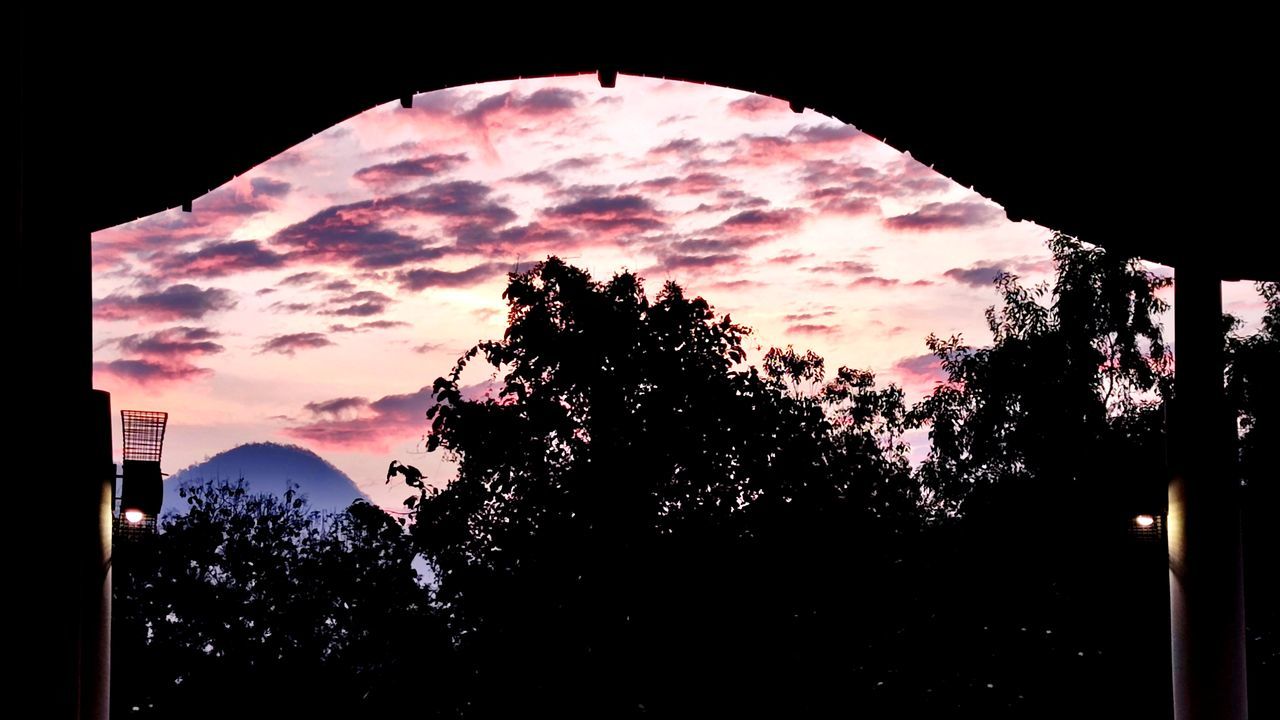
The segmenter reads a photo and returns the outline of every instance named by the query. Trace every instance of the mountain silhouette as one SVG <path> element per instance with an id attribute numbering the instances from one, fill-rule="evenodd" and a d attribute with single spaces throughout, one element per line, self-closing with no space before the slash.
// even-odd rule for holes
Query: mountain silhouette
<path id="1" fill-rule="evenodd" d="M 366 497 L 347 475 L 312 451 L 295 445 L 262 442 L 244 444 L 219 453 L 172 475 L 165 481 L 163 512 L 174 511 L 182 514 L 187 508 L 186 502 L 177 491 L 184 483 L 220 480 L 234 481 L 243 477 L 251 492 L 283 495 L 289 481 L 297 484 L 314 509 L 329 510 L 344 510 L 352 501 Z"/>

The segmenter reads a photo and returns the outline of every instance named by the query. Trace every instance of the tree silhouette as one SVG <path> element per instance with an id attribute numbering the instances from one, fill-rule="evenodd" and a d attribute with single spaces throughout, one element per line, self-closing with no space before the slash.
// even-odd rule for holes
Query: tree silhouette
<path id="1" fill-rule="evenodd" d="M 914 502 L 901 434 L 905 412 L 899 390 L 875 390 L 871 374 L 842 368 L 826 387 L 822 359 L 788 349 L 767 354 L 762 372 L 746 364 L 742 340 L 750 331 L 669 281 L 650 303 L 638 278 L 627 272 L 597 283 L 585 272 L 552 257 L 524 274 L 512 274 L 506 294 L 510 323 L 503 340 L 480 343 L 465 354 L 449 376 L 436 380 L 429 448 L 450 452 L 458 461 L 458 476 L 446 488 L 426 495 L 417 514 L 414 534 L 439 571 L 440 593 L 467 661 L 477 669 L 471 699 L 480 714 L 534 709 L 619 715 L 688 710 L 798 709 L 832 700 L 831 672 L 855 668 L 858 652 L 831 667 L 822 658 L 841 650 L 853 617 L 880 601 L 866 592 L 891 566 L 892 545 L 879 540 L 909 527 Z M 462 376 L 479 357 L 501 378 L 498 397 L 466 399 Z"/>
<path id="2" fill-rule="evenodd" d="M 448 708 L 449 645 L 410 564 L 416 553 L 402 527 L 384 512 L 361 501 L 328 518 L 310 510 L 294 486 L 282 496 L 248 493 L 244 484 L 221 481 L 184 487 L 189 511 L 164 519 L 161 534 L 117 539 L 115 554 L 115 649 L 113 703 L 120 717 L 339 716 L 355 713 L 403 711 L 421 704 L 404 696 L 405 683 L 419 683 L 429 674 L 442 682 L 433 703 Z"/>
<path id="3" fill-rule="evenodd" d="M 927 339 L 947 378 L 911 412 L 909 422 L 929 427 L 932 444 L 917 476 L 940 524 L 936 543 L 919 569 L 958 591 L 937 607 L 943 626 L 959 638 L 939 656 L 938 674 L 957 677 L 949 696 L 990 712 L 1055 716 L 1084 711 L 1072 698 L 1061 698 L 1062 688 L 1086 685 L 1114 697 L 1111 712 L 1153 715 L 1168 701 L 1168 636 L 1166 572 L 1161 543 L 1137 544 L 1125 531 L 1136 513 L 1159 513 L 1166 486 L 1162 399 L 1168 396 L 1173 379 L 1157 316 L 1167 308 L 1157 294 L 1170 283 L 1132 260 L 1057 234 L 1050 243 L 1057 271 L 1055 282 L 1028 289 L 1007 273 L 994 282 L 1002 302 L 986 311 L 993 344 L 975 348 L 957 337 Z"/>
<path id="4" fill-rule="evenodd" d="M 1257 287 L 1264 303 L 1264 311 L 1259 332 L 1248 336 L 1239 335 L 1239 322 L 1234 318 L 1227 318 L 1227 393 L 1230 404 L 1237 412 L 1240 430 L 1239 474 L 1243 483 L 1242 506 L 1245 569 L 1248 677 L 1251 715 L 1270 716 L 1280 711 L 1280 700 L 1273 689 L 1280 686 L 1280 593 L 1271 577 L 1280 561 L 1280 539 L 1275 532 L 1273 514 L 1280 505 L 1280 481 L 1277 477 L 1275 453 L 1280 444 L 1280 283 L 1260 283 Z"/>

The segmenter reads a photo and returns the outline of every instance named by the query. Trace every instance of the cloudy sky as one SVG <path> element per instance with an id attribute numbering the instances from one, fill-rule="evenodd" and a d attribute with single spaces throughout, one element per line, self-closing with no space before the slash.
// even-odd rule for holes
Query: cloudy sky
<path id="1" fill-rule="evenodd" d="M 476 341 L 501 337 L 506 315 L 501 295 L 507 274 L 554 253 L 604 279 L 622 268 L 640 273 L 652 295 L 670 278 L 753 329 L 752 362 L 773 344 L 816 350 L 829 364 L 872 369 L 916 399 L 930 388 L 939 371 L 923 344 L 929 332 L 987 342 L 983 310 L 996 299 L 990 280 L 1004 270 L 1035 283 L 1049 277 L 1048 230 L 1030 222 L 1010 223 L 1000 207 L 850 126 L 810 111 L 796 115 L 784 102 L 719 87 L 623 76 L 608 90 L 588 75 L 483 84 L 418 95 L 411 110 L 392 102 L 350 118 L 195 201 L 190 214 L 174 209 L 93 234 L 95 386 L 113 393 L 113 407 L 169 411 L 165 469 L 172 472 L 239 443 L 270 440 L 307 446 L 346 471 L 374 500 L 394 508 L 402 494 L 383 487 L 385 469 L 391 458 L 417 465 L 438 481 L 451 470 L 436 456 L 418 456 L 431 383 Z M 1227 288 L 1227 310 L 1255 318 L 1261 305 L 1248 285 Z M 488 377 L 470 377 L 481 394 Z"/>

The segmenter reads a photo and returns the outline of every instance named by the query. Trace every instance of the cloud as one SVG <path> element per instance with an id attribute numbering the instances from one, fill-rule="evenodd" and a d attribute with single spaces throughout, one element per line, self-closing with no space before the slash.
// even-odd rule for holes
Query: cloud
<path id="1" fill-rule="evenodd" d="M 397 273 L 396 278 L 402 288 L 411 291 L 418 291 L 431 287 L 465 287 L 477 284 L 505 272 L 508 264 L 494 262 L 480 264 L 463 270 L 452 271 L 429 268 L 418 268 Z"/>
<path id="2" fill-rule="evenodd" d="M 220 353 L 225 348 L 215 341 L 221 333 L 202 327 L 178 326 L 150 333 L 140 333 L 106 341 L 99 348 L 114 346 L 127 356 L 114 360 L 94 363 L 94 372 L 137 385 L 150 385 L 184 381 L 213 374 L 211 370 L 195 366 L 189 358 Z"/>
<path id="3" fill-rule="evenodd" d="M 169 363 L 146 359 L 120 359 L 106 362 L 95 362 L 93 366 L 95 375 L 99 374 L 130 383 L 147 386 L 187 381 L 212 374 L 211 370 L 194 366 L 188 363 Z M 95 386 L 100 381 L 95 380 Z"/>
<path id="4" fill-rule="evenodd" d="M 289 276 L 280 281 L 279 285 L 284 286 L 300 286 L 309 284 L 320 281 L 326 278 L 327 274 L 323 272 L 313 271 L 297 273 Z"/>
<path id="5" fill-rule="evenodd" d="M 850 260 L 844 260 L 842 261 L 835 261 L 822 265 L 803 268 L 805 271 L 813 273 L 833 273 L 862 275 L 874 272 L 875 266 L 866 262 Z"/>
<path id="6" fill-rule="evenodd" d="M 813 208 L 823 214 L 834 214 L 852 216 L 879 214 L 880 210 L 879 202 L 873 198 L 861 196 L 843 196 L 837 197 L 827 197 L 816 203 Z"/>
<path id="7" fill-rule="evenodd" d="M 727 264 L 735 264 L 743 259 L 742 254 L 732 253 L 702 254 L 660 253 L 657 258 L 657 263 L 654 269 L 661 270 L 696 269 L 705 269 Z"/>
<path id="8" fill-rule="evenodd" d="M 431 178 L 449 172 L 469 161 L 466 153 L 444 154 L 437 153 L 425 156 L 388 163 L 378 164 L 360 169 L 354 174 L 355 178 L 368 185 L 383 189 L 408 181 L 419 181 L 424 178 Z"/>
<path id="9" fill-rule="evenodd" d="M 267 309 L 277 312 L 281 312 L 296 313 L 309 311 L 315 306 L 311 303 L 297 302 L 288 303 L 279 301 L 269 305 Z"/>
<path id="10" fill-rule="evenodd" d="M 810 144 L 837 144 L 844 145 L 864 137 L 863 133 L 852 126 L 846 124 L 822 123 L 817 125 L 805 126 L 796 126 L 786 136 L 794 141 Z"/>
<path id="11" fill-rule="evenodd" d="M 253 195 L 280 198 L 285 196 L 290 192 L 292 185 L 287 182 L 267 177 L 258 177 L 251 179 L 250 184 Z"/>
<path id="12" fill-rule="evenodd" d="M 925 205 L 915 212 L 887 218 L 883 221 L 887 227 L 897 230 L 924 231 L 942 229 L 957 229 L 992 225 L 1004 220 L 1006 216 L 997 206 L 983 202 L 961 202 L 949 203 L 933 202 Z"/>
<path id="13" fill-rule="evenodd" d="M 893 365 L 892 371 L 901 377 L 904 386 L 913 389 L 917 392 L 925 393 L 930 391 L 936 383 L 946 381 L 946 375 L 942 368 L 938 357 L 932 354 L 925 354 L 902 358 Z"/>
<path id="14" fill-rule="evenodd" d="M 803 259 L 812 257 L 812 254 L 806 253 L 796 253 L 785 253 L 769 258 L 766 262 L 770 264 L 785 265 L 790 265 Z"/>
<path id="15" fill-rule="evenodd" d="M 593 168 L 601 163 L 604 158 L 600 156 L 592 155 L 568 158 L 558 161 L 551 166 L 551 170 L 581 170 Z"/>
<path id="16" fill-rule="evenodd" d="M 399 321 L 380 320 L 376 321 L 365 322 L 354 326 L 350 326 L 343 324 L 336 324 L 329 327 L 330 333 L 366 332 L 372 330 L 387 329 L 410 326 L 410 323 Z"/>
<path id="17" fill-rule="evenodd" d="M 91 248 L 93 268 L 100 270 L 118 267 L 134 258 L 149 264 L 154 259 L 162 260 L 182 250 L 185 245 L 215 238 L 223 244 L 251 217 L 277 209 L 289 190 L 288 183 L 264 177 L 252 178 L 242 176 L 192 202 L 193 212 L 184 212 L 174 209 L 126 224 L 96 232 L 92 235 Z"/>
<path id="18" fill-rule="evenodd" d="M 324 401 L 309 402 L 303 407 L 314 415 L 340 415 L 348 411 L 359 410 L 369 406 L 369 401 L 362 397 L 343 397 Z"/>
<path id="19" fill-rule="evenodd" d="M 835 315 L 835 310 L 831 309 L 820 310 L 822 311 L 810 312 L 804 312 L 788 314 L 783 317 L 784 320 L 790 322 L 797 322 L 813 320 L 823 317 L 827 317 Z"/>
<path id="20" fill-rule="evenodd" d="M 650 149 L 648 154 L 661 156 L 664 155 L 678 155 L 682 156 L 695 155 L 702 152 L 707 146 L 701 140 L 685 138 L 676 139 Z"/>
<path id="21" fill-rule="evenodd" d="M 543 170 L 526 173 L 510 178 L 510 181 L 528 184 L 535 184 L 555 187 L 560 185 L 560 180 L 549 171 Z"/>
<path id="22" fill-rule="evenodd" d="M 356 286 L 352 281 L 341 279 L 326 283 L 320 287 L 324 290 L 335 292 L 348 292 L 354 290 Z"/>
<path id="23" fill-rule="evenodd" d="M 824 157 L 807 160 L 800 173 L 800 180 L 810 188 L 809 197 L 816 199 L 824 197 L 833 200 L 840 198 L 862 196 L 872 198 L 905 198 L 945 192 L 955 187 L 954 182 L 912 159 L 905 157 L 879 168 L 871 167 L 856 161 L 840 160 Z"/>
<path id="24" fill-rule="evenodd" d="M 390 297 L 382 293 L 374 291 L 362 291 L 338 297 L 329 300 L 327 309 L 321 311 L 322 314 L 328 315 L 354 317 L 365 317 L 383 313 L 392 301 Z"/>
<path id="25" fill-rule="evenodd" d="M 428 428 L 425 413 L 434 401 L 431 387 L 427 386 L 410 393 L 384 396 L 374 401 L 359 397 L 346 397 L 308 403 L 304 406 L 313 416 L 313 421 L 286 428 L 285 433 L 294 438 L 321 448 L 386 452 L 391 442 L 398 438 L 423 434 Z"/>
<path id="26" fill-rule="evenodd" d="M 490 139 L 490 131 L 494 128 L 530 129 L 544 128 L 557 118 L 573 114 L 585 98 L 584 94 L 565 88 L 543 88 L 529 94 L 511 91 L 488 96 L 472 104 L 470 100 L 473 94 L 465 91 L 438 91 L 415 96 L 412 111 L 388 118 L 376 115 L 364 121 L 361 126 L 371 133 L 385 132 L 388 124 L 411 122 L 418 131 L 429 125 L 438 134 L 449 130 L 462 131 L 468 140 L 476 145 L 488 159 L 497 159 L 496 151 Z"/>
<path id="27" fill-rule="evenodd" d="M 523 117 L 554 116 L 576 108 L 583 97 L 582 93 L 564 88 L 542 88 L 528 95 L 521 95 L 515 92 L 507 92 L 485 98 L 460 117 L 473 124 L 488 124 L 497 117 L 509 115 Z"/>
<path id="28" fill-rule="evenodd" d="M 520 226 L 513 226 L 497 230 L 480 226 L 473 226 L 459 230 L 456 240 L 458 249 L 468 251 L 485 251 L 491 253 L 501 253 L 512 249 L 531 250 L 535 248 L 550 249 L 562 249 L 576 243 L 577 237 L 573 231 L 566 227 L 552 228 L 536 222 Z"/>
<path id="29" fill-rule="evenodd" d="M 132 319 L 147 321 L 166 321 L 203 318 L 207 314 L 234 308 L 236 304 L 229 290 L 217 288 L 202 289 L 190 284 L 178 284 L 157 292 L 144 293 L 134 296 L 121 293 L 115 293 L 93 302 L 93 318 L 110 321 Z"/>
<path id="30" fill-rule="evenodd" d="M 797 125 L 784 136 L 778 135 L 745 134 L 727 142 L 724 146 L 730 148 L 730 156 L 724 161 L 695 160 L 694 165 L 709 166 L 724 164 L 746 167 L 770 167 L 782 164 L 805 163 L 820 158 L 825 159 L 832 154 L 845 151 L 855 143 L 873 141 L 867 136 L 851 126 L 835 123 L 824 123 L 816 125 Z"/>
<path id="31" fill-rule="evenodd" d="M 789 103 L 775 98 L 758 95 L 751 95 L 728 103 L 727 108 L 730 115 L 752 119 L 759 119 L 773 115 L 792 114 Z"/>
<path id="32" fill-rule="evenodd" d="M 197 277 L 210 278 L 257 270 L 281 268 L 288 260 L 287 256 L 262 247 L 254 240 L 211 243 L 194 252 L 184 252 L 160 256 L 152 263 L 156 269 L 166 274 L 181 277 Z"/>
<path id="33" fill-rule="evenodd" d="M 219 353 L 224 350 L 223 346 L 213 341 L 221 334 L 208 328 L 179 326 L 151 333 L 133 334 L 107 343 L 117 346 L 122 352 L 156 358 L 186 357 Z"/>
<path id="34" fill-rule="evenodd" d="M 649 199 L 635 194 L 619 195 L 594 195 L 580 198 L 548 209 L 543 213 L 552 225 L 563 227 L 567 225 L 610 236 L 658 229 L 666 226 L 662 214 Z"/>
<path id="35" fill-rule="evenodd" d="M 740 212 L 730 217 L 722 223 L 721 228 L 726 230 L 735 231 L 779 232 L 793 229 L 803 222 L 805 215 L 803 211 L 792 208 L 776 210 L 766 210 L 756 209 Z"/>
<path id="36" fill-rule="evenodd" d="M 622 189 L 629 190 L 635 189 L 645 192 L 661 192 L 667 195 L 681 196 L 705 194 L 715 192 L 734 183 L 731 179 L 723 175 L 707 172 L 696 172 L 683 176 L 666 176 L 624 185 Z"/>
<path id="37" fill-rule="evenodd" d="M 895 278 L 887 278 L 879 276 L 870 275 L 855 279 L 849 283 L 849 288 L 873 286 L 884 288 L 898 285 L 901 282 Z"/>
<path id="38" fill-rule="evenodd" d="M 335 344 L 322 334 L 315 332 L 304 332 L 277 336 L 269 339 L 260 346 L 259 354 L 270 352 L 293 356 L 297 350 L 315 349 Z"/>
<path id="39" fill-rule="evenodd" d="M 838 334 L 840 331 L 839 327 L 832 325 L 812 323 L 801 323 L 788 326 L 785 331 L 790 334 L 821 335 Z"/>
<path id="40" fill-rule="evenodd" d="M 311 262 L 348 264 L 358 268 L 392 268 L 415 262 L 436 260 L 455 251 L 452 247 L 429 245 L 426 239 L 406 235 L 388 224 L 433 220 L 445 234 L 459 236 L 478 231 L 491 231 L 516 219 L 516 214 L 508 208 L 490 199 L 491 191 L 487 185 L 472 181 L 453 181 L 428 185 L 407 193 L 330 207 L 280 231 L 272 239 L 272 245 L 290 248 L 294 258 Z"/>
<path id="41" fill-rule="evenodd" d="M 990 286 L 998 275 L 1004 272 L 1004 268 L 993 265 L 976 265 L 969 268 L 953 268 L 943 272 L 944 276 L 957 282 L 976 287 Z"/>

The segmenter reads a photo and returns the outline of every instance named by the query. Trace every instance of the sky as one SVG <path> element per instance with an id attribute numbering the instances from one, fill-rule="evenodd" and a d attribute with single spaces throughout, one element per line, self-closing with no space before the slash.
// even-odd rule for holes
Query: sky
<path id="1" fill-rule="evenodd" d="M 552 253 L 604 280 L 623 269 L 640 274 L 651 297 L 670 279 L 751 329 L 749 363 L 775 345 L 815 350 L 832 370 L 841 365 L 874 370 L 880 382 L 903 386 L 909 402 L 925 395 L 941 373 L 923 341 L 930 333 L 986 344 L 985 308 L 997 300 L 991 281 L 1002 270 L 1033 284 L 1051 278 L 1048 229 L 1027 221 L 1010 223 L 1001 207 L 849 125 L 809 110 L 798 115 L 784 101 L 707 85 L 621 75 L 609 90 L 590 75 L 489 83 L 420 94 L 407 110 L 397 101 L 375 107 L 312 137 L 193 202 L 192 212 L 173 209 L 93 234 L 94 386 L 112 393 L 113 408 L 169 411 L 163 468 L 170 473 L 242 443 L 272 441 L 306 446 L 345 471 L 374 501 L 394 510 L 406 492 L 383 482 L 391 459 L 417 466 L 439 484 L 452 472 L 439 454 L 422 455 L 431 384 L 476 342 L 502 337 L 507 315 L 502 295 L 508 271 L 525 270 Z M 1224 285 L 1224 309 L 1255 323 L 1263 305 L 1251 285 Z M 490 376 L 470 371 L 463 378 L 476 398 L 493 387 Z M 919 457 L 928 440 L 918 432 L 910 438 Z"/>

